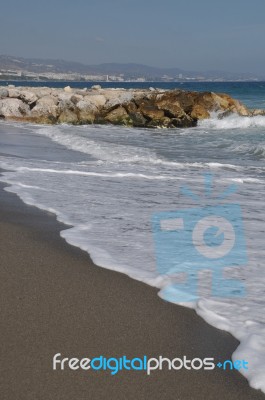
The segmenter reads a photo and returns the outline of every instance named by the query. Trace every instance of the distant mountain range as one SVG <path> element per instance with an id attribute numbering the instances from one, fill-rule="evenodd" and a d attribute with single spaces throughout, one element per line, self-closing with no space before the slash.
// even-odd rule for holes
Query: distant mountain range
<path id="1" fill-rule="evenodd" d="M 109 63 L 94 65 L 87 65 L 76 62 L 48 59 L 31 59 L 2 55 L 0 55 L 0 71 L 4 76 L 7 72 L 31 73 L 42 75 L 49 74 L 70 74 L 89 75 L 109 75 L 122 76 L 124 80 L 131 79 L 141 79 L 154 81 L 167 80 L 183 80 L 187 79 L 202 80 L 264 80 L 265 76 L 260 76 L 249 73 L 232 73 L 220 71 L 207 71 L 203 72 L 195 71 L 187 71 L 177 68 L 159 68 L 133 63 L 124 64 L 118 63 Z"/>

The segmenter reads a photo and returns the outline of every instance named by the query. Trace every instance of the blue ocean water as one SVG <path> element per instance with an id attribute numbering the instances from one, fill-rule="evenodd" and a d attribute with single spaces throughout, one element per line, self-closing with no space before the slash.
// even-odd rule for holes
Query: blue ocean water
<path id="1" fill-rule="evenodd" d="M 212 205 L 213 201 L 231 185 L 237 184 L 237 191 L 218 205 L 239 204 L 241 208 L 248 256 L 247 264 L 239 267 L 227 266 L 223 274 L 243 282 L 246 288 L 246 296 L 232 299 L 212 296 L 211 270 L 202 268 L 199 278 L 199 300 L 184 305 L 191 307 L 208 322 L 217 327 L 231 332 L 241 343 L 232 357 L 249 361 L 249 370 L 244 372 L 251 386 L 265 390 L 265 272 L 264 267 L 265 253 L 264 238 L 265 216 L 264 204 L 265 192 L 265 116 L 248 117 L 230 116 L 220 121 L 215 114 L 211 119 L 200 122 L 196 128 L 163 130 L 130 128 L 107 126 L 42 126 L 26 124 L 0 123 L 0 142 L 1 148 L 0 167 L 7 170 L 0 179 L 10 185 L 7 190 L 17 193 L 24 202 L 55 213 L 59 220 L 72 226 L 62 231 L 61 235 L 70 243 L 87 251 L 97 265 L 125 273 L 131 277 L 159 288 L 161 297 L 176 303 L 183 303 L 171 287 L 177 277 L 169 273 L 162 275 L 156 261 L 156 245 L 152 229 L 152 219 L 154 214 L 163 212 L 168 213 Z M 251 108 L 265 108 L 265 83 L 207 83 L 165 84 L 152 82 L 143 84 L 119 83 L 116 87 L 154 87 L 212 91 L 227 93 L 247 104 Z M 204 173 L 213 174 L 212 200 L 205 196 Z M 181 191 L 182 186 L 189 186 L 195 195 L 196 201 Z M 183 262 L 183 269 L 188 276 L 191 270 L 188 262 Z M 64 81 L 60 86 L 75 85 Z M 215 285 L 223 283 L 221 278 Z"/>

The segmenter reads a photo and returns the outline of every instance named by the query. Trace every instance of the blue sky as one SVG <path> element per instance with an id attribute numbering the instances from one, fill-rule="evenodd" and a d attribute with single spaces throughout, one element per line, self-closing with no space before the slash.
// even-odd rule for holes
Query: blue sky
<path id="1" fill-rule="evenodd" d="M 91 64 L 110 62 L 133 62 L 156 66 L 177 67 L 189 70 L 221 70 L 235 72 L 265 73 L 265 0 L 244 1 L 234 0 L 211 1 L 207 0 L 154 0 L 150 1 L 128 0 L 99 0 L 95 1 L 85 0 L 47 0 L 43 1 L 33 0 L 10 0 L 2 2 L 0 9 L 0 54 L 16 55 L 21 57 L 52 58 L 70 60 Z"/>

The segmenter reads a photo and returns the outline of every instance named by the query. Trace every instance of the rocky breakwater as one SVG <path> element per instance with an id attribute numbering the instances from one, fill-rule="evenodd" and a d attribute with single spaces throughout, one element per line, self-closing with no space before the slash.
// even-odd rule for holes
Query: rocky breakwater
<path id="1" fill-rule="evenodd" d="M 103 89 L 99 86 L 95 86 L 90 89 L 73 89 L 69 87 L 61 89 L 42 87 L 16 87 L 11 85 L 6 87 L 0 87 L 0 119 L 30 122 L 41 124 L 54 124 L 63 123 L 80 125 L 81 124 L 109 124 L 151 128 L 156 127 L 179 128 L 196 126 L 198 120 L 209 118 L 211 112 L 217 112 L 221 118 L 233 113 L 243 116 L 265 115 L 264 110 L 250 110 L 238 101 L 225 94 L 209 92 L 194 92 L 178 90 L 140 89 Z"/>

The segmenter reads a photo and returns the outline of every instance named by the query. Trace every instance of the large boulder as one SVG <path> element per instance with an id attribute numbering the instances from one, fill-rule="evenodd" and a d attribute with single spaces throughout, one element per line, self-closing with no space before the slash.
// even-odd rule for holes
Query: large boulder
<path id="1" fill-rule="evenodd" d="M 19 95 L 19 99 L 20 99 L 24 102 L 30 105 L 31 105 L 37 101 L 38 99 L 37 95 L 34 92 L 26 90 L 22 90 L 24 91 L 20 91 Z"/>
<path id="2" fill-rule="evenodd" d="M 85 100 L 85 98 L 82 100 L 81 100 L 76 104 L 77 112 L 80 124 L 89 124 L 94 122 L 95 120 L 95 116 L 98 110 L 95 104 Z"/>
<path id="3" fill-rule="evenodd" d="M 251 116 L 251 113 L 246 106 L 243 105 L 240 101 L 236 100 L 234 100 L 234 108 L 239 115 L 242 116 Z"/>
<path id="4" fill-rule="evenodd" d="M 136 113 L 138 109 L 134 101 L 130 101 L 123 104 L 123 105 L 128 113 Z"/>
<path id="5" fill-rule="evenodd" d="M 115 125 L 132 125 L 132 121 L 130 117 L 127 113 L 124 107 L 120 106 L 121 107 L 116 108 L 108 113 L 105 117 L 105 120 Z"/>
<path id="6" fill-rule="evenodd" d="M 157 96 L 152 92 L 149 93 L 148 91 L 142 89 L 136 89 L 138 90 L 130 91 L 130 92 L 132 96 L 132 99 L 138 107 L 143 100 L 148 100 L 152 99 Z"/>
<path id="7" fill-rule="evenodd" d="M 106 102 L 104 106 L 105 109 L 110 111 L 115 108 L 116 108 L 121 105 L 123 105 L 131 101 L 133 97 L 133 96 L 132 92 L 128 91 L 129 92 L 125 91 L 116 90 L 118 91 L 112 90 L 107 90 L 105 94 Z"/>
<path id="8" fill-rule="evenodd" d="M 220 109 L 224 111 L 230 109 L 231 105 L 232 105 L 231 100 L 231 99 L 229 96 L 221 94 L 212 93 L 213 98 L 218 109 Z"/>
<path id="9" fill-rule="evenodd" d="M 186 114 L 187 115 L 182 118 L 172 118 L 171 120 L 171 124 L 175 127 L 180 128 L 184 128 L 193 127 L 197 125 L 197 119 L 193 118 Z"/>
<path id="10" fill-rule="evenodd" d="M 75 94 L 71 96 L 70 101 L 75 104 L 76 104 L 83 99 L 83 96 L 78 94 Z"/>
<path id="11" fill-rule="evenodd" d="M 157 99 L 156 103 L 159 109 L 163 110 L 166 117 L 170 118 L 171 122 L 166 124 L 166 126 L 181 127 L 191 127 L 196 125 L 197 119 L 196 115 L 189 115 L 184 109 L 180 102 L 181 100 L 183 105 L 182 92 L 177 91 L 169 93 L 162 95 L 157 96 Z M 189 98 L 185 104 L 185 110 L 190 110 L 190 114 L 194 107 L 194 101 Z"/>
<path id="12" fill-rule="evenodd" d="M 33 108 L 31 112 L 31 116 L 34 121 L 34 122 L 41 123 L 55 123 L 57 120 L 59 113 L 58 106 L 57 108 L 58 99 L 52 96 L 44 96 L 38 100 L 36 104 Z"/>
<path id="13" fill-rule="evenodd" d="M 170 96 L 175 103 L 177 101 L 180 106 L 184 111 L 184 112 L 188 114 L 192 111 L 193 105 L 194 107 L 195 101 L 194 94 L 191 92 L 186 92 L 178 90 L 176 91 L 170 92 L 168 95 L 170 99 Z"/>
<path id="14" fill-rule="evenodd" d="M 58 97 L 59 101 L 71 101 L 72 95 L 73 97 L 73 93 L 69 92 L 71 93 L 63 92 L 64 91 L 59 91 L 58 93 Z"/>
<path id="15" fill-rule="evenodd" d="M 171 119 L 167 117 L 162 117 L 164 118 L 157 119 L 153 119 L 147 122 L 145 126 L 149 128 L 159 128 L 157 127 L 164 128 L 170 128 L 174 127 L 174 126 L 171 121 Z"/>
<path id="16" fill-rule="evenodd" d="M 163 110 L 161 110 L 156 106 L 151 104 L 149 105 L 146 104 L 139 108 L 144 117 L 150 120 L 154 120 L 158 121 L 162 119 L 165 115 Z"/>
<path id="17" fill-rule="evenodd" d="M 58 119 L 58 121 L 59 123 L 74 124 L 74 125 L 79 123 L 78 117 L 76 113 L 68 109 L 64 109 L 61 113 Z"/>
<path id="18" fill-rule="evenodd" d="M 4 88 L 0 88 L 0 99 L 1 99 L 5 98 L 9 96 L 9 92 L 8 90 Z"/>
<path id="19" fill-rule="evenodd" d="M 34 88 L 34 91 L 32 87 L 32 89 L 38 98 L 41 98 L 45 96 L 49 96 L 53 94 L 57 95 L 58 93 L 58 89 L 54 89 L 46 87 L 37 87 L 39 88 Z"/>
<path id="20" fill-rule="evenodd" d="M 194 119 L 200 120 L 210 118 L 210 114 L 207 110 L 206 108 L 199 104 L 195 104 L 197 105 L 194 105 L 191 113 L 191 117 Z"/>
<path id="21" fill-rule="evenodd" d="M 57 97 L 51 95 L 47 95 L 42 97 L 37 101 L 37 104 L 45 104 L 50 106 L 57 105 L 58 105 L 59 101 Z"/>
<path id="22" fill-rule="evenodd" d="M 99 111 L 98 110 L 98 108 L 95 103 L 91 102 L 89 96 L 86 96 L 77 103 L 76 102 L 76 106 L 79 110 L 83 110 L 87 111 L 87 110 L 95 112 Z"/>
<path id="23" fill-rule="evenodd" d="M 22 100 L 10 98 L 5 98 L 7 99 L 0 100 L 0 116 L 1 118 L 14 119 L 18 119 L 29 116 L 30 114 L 30 109 L 28 105 L 22 102 Z"/>
<path id="24" fill-rule="evenodd" d="M 185 116 L 186 116 L 186 114 L 182 107 L 181 107 L 179 102 L 175 100 L 174 102 L 171 102 L 167 99 L 162 99 L 157 102 L 157 104 L 158 108 L 163 110 L 166 116 L 167 116 L 170 118 L 181 118 Z"/>
<path id="25" fill-rule="evenodd" d="M 84 96 L 84 100 L 88 102 L 98 108 L 99 108 L 103 107 L 106 103 L 107 100 L 105 96 L 100 94 L 90 94 L 92 95 Z"/>
<path id="26" fill-rule="evenodd" d="M 74 112 L 76 111 L 76 105 L 71 101 L 71 97 L 70 99 L 62 100 L 61 99 L 58 103 L 58 106 L 60 113 L 67 109 Z"/>
<path id="27" fill-rule="evenodd" d="M 226 94 L 220 93 L 214 94 L 216 93 L 212 93 L 212 95 L 215 100 L 216 104 L 218 104 L 218 108 L 224 111 L 228 110 L 238 114 L 242 116 L 250 116 L 251 114 L 249 110 L 239 101 L 233 98 Z"/>
<path id="28" fill-rule="evenodd" d="M 129 116 L 132 122 L 132 125 L 135 127 L 144 127 L 146 126 L 148 122 L 146 118 L 145 119 L 141 112 L 135 111 L 137 112 L 133 112 L 129 113 Z"/>
<path id="29" fill-rule="evenodd" d="M 208 92 L 198 93 L 195 92 L 193 95 L 194 101 L 194 106 L 192 107 L 192 111 L 196 105 L 201 107 L 201 111 L 203 109 L 209 112 L 216 111 L 217 111 L 221 108 L 220 107 L 214 96 L 212 92 Z"/>
<path id="30" fill-rule="evenodd" d="M 14 88 L 9 88 L 8 91 L 9 98 L 19 98 L 20 94 L 19 90 L 18 90 Z"/>

